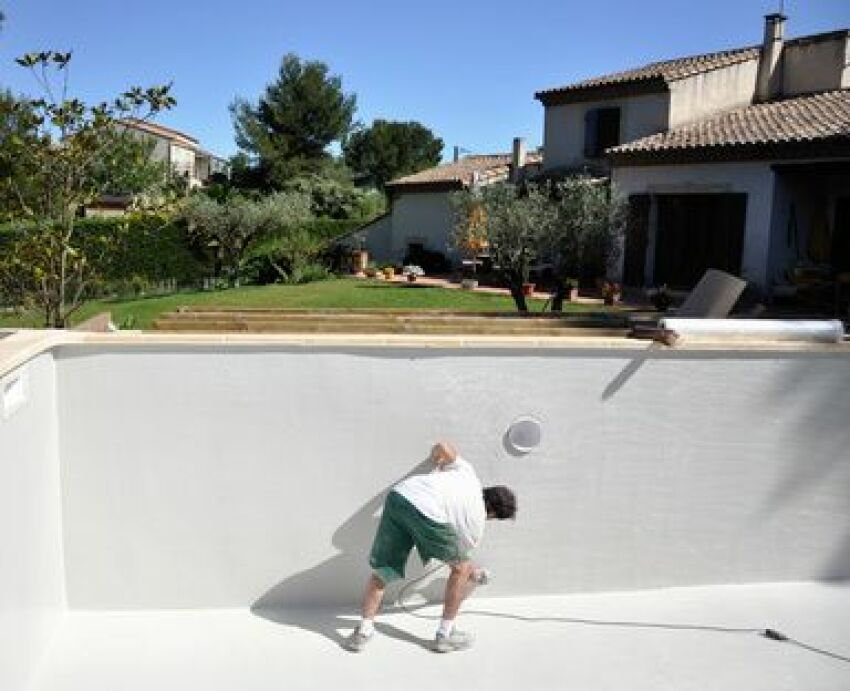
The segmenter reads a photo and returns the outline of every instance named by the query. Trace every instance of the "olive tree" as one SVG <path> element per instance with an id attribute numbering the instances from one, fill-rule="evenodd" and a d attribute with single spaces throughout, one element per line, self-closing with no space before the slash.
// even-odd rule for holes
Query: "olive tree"
<path id="1" fill-rule="evenodd" d="M 17 119 L 14 132 L 0 143 L 0 168 L 14 172 L 1 179 L 2 198 L 10 201 L 4 215 L 25 222 L 0 249 L 0 289 L 11 304 L 40 306 L 46 326 L 64 328 L 69 317 L 82 306 L 88 287 L 96 277 L 95 264 L 89 259 L 75 235 L 75 221 L 81 209 L 109 191 L 125 185 L 138 188 L 149 183 L 148 159 L 140 147 L 146 147 L 119 125 L 122 118 L 147 119 L 175 104 L 169 86 L 133 87 L 112 101 L 91 106 L 68 95 L 68 78 L 71 53 L 47 51 L 25 54 L 15 62 L 32 73 L 42 92 L 42 98 L 18 102 L 11 106 Z"/>
<path id="2" fill-rule="evenodd" d="M 494 266 L 505 285 L 509 290 L 519 312 L 527 312 L 528 308 L 522 285 L 528 282 L 531 268 L 540 254 L 545 231 L 551 226 L 554 210 L 546 188 L 533 185 L 519 187 L 507 182 L 455 193 L 452 197 L 454 209 L 454 244 L 462 250 L 486 245 Z"/>
<path id="3" fill-rule="evenodd" d="M 185 201 L 182 211 L 184 218 L 188 221 L 190 234 L 213 251 L 218 265 L 231 286 L 238 286 L 245 256 L 251 243 L 266 235 L 281 234 L 311 218 L 310 197 L 300 193 L 286 193 L 280 192 L 259 200 L 254 200 L 238 195 L 233 195 L 220 202 L 202 193 L 190 197 Z"/>
<path id="4" fill-rule="evenodd" d="M 552 311 L 561 311 L 567 290 L 568 277 L 578 277 L 589 274 L 596 278 L 606 278 L 620 254 L 626 215 L 626 203 L 608 181 L 581 175 L 551 184 L 548 191 L 553 209 L 543 230 L 541 251 L 551 259 L 554 267 L 555 286 L 551 307 Z"/>

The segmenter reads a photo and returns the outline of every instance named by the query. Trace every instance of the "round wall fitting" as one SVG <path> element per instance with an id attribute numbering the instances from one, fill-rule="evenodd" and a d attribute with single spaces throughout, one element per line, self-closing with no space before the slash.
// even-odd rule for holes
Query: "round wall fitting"
<path id="1" fill-rule="evenodd" d="M 536 419 L 530 416 L 523 416 L 514 420 L 509 427 L 507 435 L 507 441 L 512 449 L 521 454 L 528 454 L 540 445 L 542 438 L 542 431 L 540 422 Z"/>

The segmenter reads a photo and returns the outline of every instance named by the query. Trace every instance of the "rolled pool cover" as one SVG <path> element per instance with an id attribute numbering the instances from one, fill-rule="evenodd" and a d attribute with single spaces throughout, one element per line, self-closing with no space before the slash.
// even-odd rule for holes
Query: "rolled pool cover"
<path id="1" fill-rule="evenodd" d="M 844 329 L 841 320 L 779 320 L 757 319 L 696 319 L 674 318 L 662 318 L 659 324 L 661 328 L 672 331 L 684 340 L 748 340 L 816 343 L 840 343 L 844 338 Z"/>

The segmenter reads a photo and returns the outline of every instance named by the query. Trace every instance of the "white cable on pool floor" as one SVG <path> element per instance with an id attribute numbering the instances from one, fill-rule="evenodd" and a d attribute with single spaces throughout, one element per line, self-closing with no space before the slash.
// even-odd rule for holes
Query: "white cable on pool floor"
<path id="1" fill-rule="evenodd" d="M 733 627 L 697 624 L 675 624 L 671 623 L 605 620 L 565 617 L 532 617 L 495 611 L 479 610 L 463 610 L 463 615 L 502 618 L 531 623 L 560 623 L 591 626 L 605 626 L 623 628 L 638 628 L 661 629 L 676 631 L 688 631 L 742 634 L 755 634 L 773 641 L 789 643 L 808 651 L 845 662 L 850 663 L 850 656 L 843 655 L 799 641 L 778 630 L 770 628 Z M 419 613 L 405 602 L 405 595 L 412 586 L 424 580 L 447 566 L 441 563 L 417 577 L 409 580 L 401 587 L 394 603 L 405 613 L 413 617 L 435 621 L 441 619 L 441 615 L 431 615 Z M 420 606 L 429 606 L 430 602 Z"/>

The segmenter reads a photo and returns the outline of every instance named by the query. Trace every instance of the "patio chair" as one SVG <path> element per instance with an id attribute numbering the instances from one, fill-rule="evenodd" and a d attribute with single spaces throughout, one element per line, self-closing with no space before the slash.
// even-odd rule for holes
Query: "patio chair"
<path id="1" fill-rule="evenodd" d="M 746 281 L 720 270 L 708 269 L 680 307 L 670 312 L 672 316 L 684 318 L 709 318 L 720 319 L 728 317 L 747 285 Z M 630 337 L 649 339 L 672 345 L 678 340 L 676 334 L 660 327 L 657 321 L 650 324 L 633 323 Z"/>

